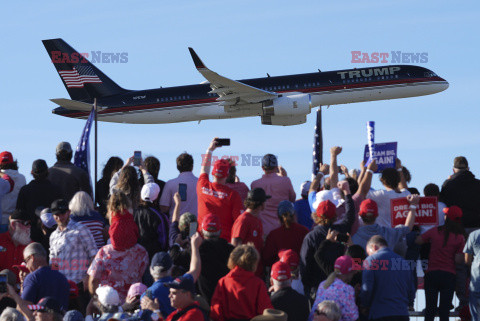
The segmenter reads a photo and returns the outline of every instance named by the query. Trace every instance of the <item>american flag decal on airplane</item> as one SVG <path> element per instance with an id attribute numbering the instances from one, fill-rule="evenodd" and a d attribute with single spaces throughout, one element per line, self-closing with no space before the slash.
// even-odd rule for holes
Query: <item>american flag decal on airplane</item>
<path id="1" fill-rule="evenodd" d="M 88 66 L 79 66 L 77 67 L 73 67 L 73 70 L 65 71 L 59 71 L 59 73 L 68 88 L 79 88 L 84 87 L 84 83 L 103 83 L 100 79 L 94 72 L 92 68 Z"/>

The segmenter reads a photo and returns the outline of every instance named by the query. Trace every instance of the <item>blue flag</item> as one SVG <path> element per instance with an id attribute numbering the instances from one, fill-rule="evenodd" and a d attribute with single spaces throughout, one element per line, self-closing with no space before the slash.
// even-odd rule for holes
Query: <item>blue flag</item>
<path id="1" fill-rule="evenodd" d="M 322 131 L 321 110 L 321 106 L 317 111 L 317 116 L 314 136 L 313 153 L 313 167 L 312 172 L 313 176 L 316 176 L 319 170 L 319 166 L 323 161 L 323 146 Z"/>
<path id="2" fill-rule="evenodd" d="M 84 128 L 79 142 L 76 148 L 74 159 L 74 165 L 83 169 L 90 175 L 89 165 L 90 161 L 89 138 L 91 128 L 94 117 L 94 107 L 92 110 L 88 118 Z"/>

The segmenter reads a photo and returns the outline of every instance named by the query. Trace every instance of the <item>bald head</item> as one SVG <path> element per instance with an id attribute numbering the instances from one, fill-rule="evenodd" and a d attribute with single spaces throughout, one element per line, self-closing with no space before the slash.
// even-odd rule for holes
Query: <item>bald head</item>
<path id="1" fill-rule="evenodd" d="M 367 254 L 370 255 L 374 254 L 379 251 L 379 250 L 388 246 L 386 239 L 379 235 L 375 235 L 371 237 L 367 243 L 366 248 Z"/>

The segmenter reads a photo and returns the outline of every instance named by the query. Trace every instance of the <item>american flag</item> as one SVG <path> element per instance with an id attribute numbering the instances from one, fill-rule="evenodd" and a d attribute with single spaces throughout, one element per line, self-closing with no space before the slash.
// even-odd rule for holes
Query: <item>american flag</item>
<path id="1" fill-rule="evenodd" d="M 94 117 L 94 107 L 92 110 L 88 118 L 84 128 L 79 142 L 76 148 L 74 159 L 74 165 L 83 169 L 90 175 L 89 166 L 90 159 L 89 140 L 89 136 L 92 124 Z"/>
<path id="2" fill-rule="evenodd" d="M 84 87 L 84 83 L 102 83 L 102 82 L 90 66 L 77 66 L 72 68 L 74 70 L 65 71 L 59 71 L 59 73 L 68 88 L 79 88 Z"/>
<path id="3" fill-rule="evenodd" d="M 312 173 L 313 177 L 316 176 L 319 170 L 319 164 L 324 162 L 323 161 L 323 146 L 322 129 L 321 110 L 321 106 L 317 111 L 317 115 L 316 122 L 314 138 L 313 151 L 313 168 Z"/>

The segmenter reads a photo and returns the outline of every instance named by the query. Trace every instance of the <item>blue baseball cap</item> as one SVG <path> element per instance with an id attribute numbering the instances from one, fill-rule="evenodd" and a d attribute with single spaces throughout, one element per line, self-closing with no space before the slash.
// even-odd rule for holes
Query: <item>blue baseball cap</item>
<path id="1" fill-rule="evenodd" d="M 277 211 L 278 216 L 282 216 L 287 213 L 293 215 L 295 214 L 295 211 L 293 203 L 287 200 L 283 200 L 285 201 L 281 201 L 278 206 Z"/>
<path id="2" fill-rule="evenodd" d="M 150 267 L 154 267 L 159 266 L 163 268 L 164 271 L 168 270 L 171 268 L 172 264 L 172 260 L 168 252 L 158 252 L 153 256 Z"/>
<path id="3" fill-rule="evenodd" d="M 173 281 L 168 283 L 164 283 L 165 287 L 183 290 L 195 293 L 195 287 L 194 282 L 192 276 L 188 274 L 184 274 L 183 276 L 178 277 Z"/>

